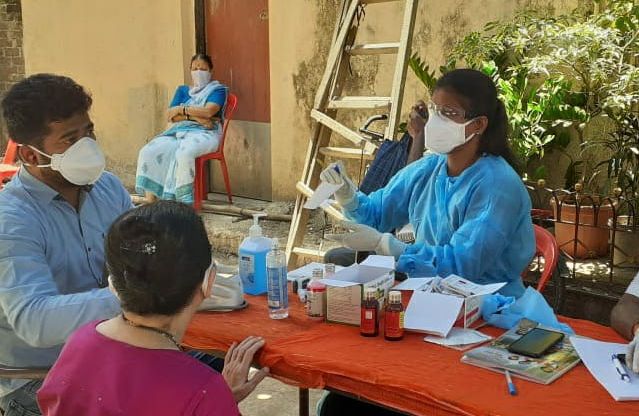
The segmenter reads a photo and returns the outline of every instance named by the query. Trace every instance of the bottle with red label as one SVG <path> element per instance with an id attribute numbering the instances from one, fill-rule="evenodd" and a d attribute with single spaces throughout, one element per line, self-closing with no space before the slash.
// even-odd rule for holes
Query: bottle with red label
<path id="1" fill-rule="evenodd" d="M 323 271 L 321 268 L 313 269 L 311 282 L 307 285 L 307 298 L 306 309 L 308 317 L 314 320 L 322 321 L 325 319 L 326 307 L 326 286 L 318 280 L 323 279 Z"/>
<path id="2" fill-rule="evenodd" d="M 397 341 L 402 339 L 404 335 L 404 308 L 402 302 L 401 291 L 389 291 L 389 300 L 385 310 L 384 321 L 384 336 L 387 341 Z"/>
<path id="3" fill-rule="evenodd" d="M 377 299 L 377 290 L 373 288 L 366 288 L 364 299 L 361 306 L 360 335 L 367 337 L 375 337 L 378 335 L 379 321 L 379 303 Z"/>

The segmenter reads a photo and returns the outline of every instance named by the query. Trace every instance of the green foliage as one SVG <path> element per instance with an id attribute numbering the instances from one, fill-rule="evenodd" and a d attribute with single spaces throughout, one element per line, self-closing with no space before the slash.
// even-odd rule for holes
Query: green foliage
<path id="1" fill-rule="evenodd" d="M 549 16 L 530 10 L 520 12 L 509 22 L 489 22 L 481 32 L 472 32 L 458 42 L 448 57 L 446 68 L 440 68 L 440 74 L 462 62 L 464 66 L 481 70 L 494 78 L 509 116 L 511 145 L 521 160 L 526 162 L 527 174 L 535 179 L 545 177 L 547 170 L 543 163 L 548 149 L 558 150 L 570 158 L 570 165 L 565 175 L 567 188 L 590 177 L 605 175 L 609 183 L 620 186 L 627 197 L 635 197 L 637 190 L 637 155 L 632 149 L 639 148 L 636 142 L 629 147 L 630 138 L 639 136 L 636 114 L 639 100 L 639 7 L 634 0 L 609 0 L 601 3 L 599 12 L 587 15 L 579 11 L 559 16 Z M 593 118 L 604 116 L 613 122 L 615 130 L 606 137 L 584 138 L 584 129 Z M 578 156 L 569 155 L 565 150 L 575 136 L 584 151 L 597 151 L 596 155 L 612 154 L 591 168 Z M 435 74 L 423 60 L 414 54 L 409 65 L 431 92 L 437 79 Z"/>

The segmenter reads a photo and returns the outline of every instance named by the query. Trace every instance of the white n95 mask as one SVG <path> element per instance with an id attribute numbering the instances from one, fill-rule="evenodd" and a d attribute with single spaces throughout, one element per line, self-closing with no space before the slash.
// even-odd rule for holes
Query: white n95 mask
<path id="1" fill-rule="evenodd" d="M 51 159 L 52 163 L 34 166 L 40 168 L 49 167 L 53 170 L 58 171 L 65 179 L 71 183 L 79 186 L 93 184 L 99 179 L 105 168 L 105 156 L 94 138 L 87 137 L 83 137 L 76 142 L 63 153 L 58 153 L 49 155 L 32 146 L 28 146 L 33 150 Z"/>
<path id="2" fill-rule="evenodd" d="M 475 119 L 470 120 L 465 123 L 457 123 L 447 118 L 440 115 L 435 112 L 431 114 L 425 126 L 425 146 L 436 153 L 443 154 L 447 154 L 457 147 L 465 143 L 477 134 L 473 133 L 467 138 L 465 132 L 465 127 Z"/>
<path id="3" fill-rule="evenodd" d="M 211 75 L 210 71 L 200 70 L 194 70 L 190 72 L 192 73 L 191 74 L 194 85 L 194 87 L 199 88 L 203 87 L 209 83 L 211 79 Z"/>

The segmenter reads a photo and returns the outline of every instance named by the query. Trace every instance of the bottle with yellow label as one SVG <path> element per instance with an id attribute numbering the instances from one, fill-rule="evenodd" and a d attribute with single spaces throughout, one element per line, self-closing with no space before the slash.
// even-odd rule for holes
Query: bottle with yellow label
<path id="1" fill-rule="evenodd" d="M 389 341 L 397 341 L 402 339 L 404 335 L 404 308 L 402 302 L 401 291 L 389 291 L 389 300 L 385 310 L 384 321 L 384 338 Z"/>

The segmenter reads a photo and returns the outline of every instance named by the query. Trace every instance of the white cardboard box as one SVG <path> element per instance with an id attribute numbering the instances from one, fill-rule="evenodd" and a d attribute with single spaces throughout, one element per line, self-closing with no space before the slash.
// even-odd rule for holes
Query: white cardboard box
<path id="1" fill-rule="evenodd" d="M 454 289 L 458 289 L 459 293 L 464 295 L 464 302 L 459 316 L 454 326 L 466 328 L 472 328 L 482 315 L 481 310 L 484 298 L 486 296 L 495 293 L 507 283 L 499 283 L 483 285 L 474 283 L 468 280 L 455 275 L 450 275 L 442 281 L 444 285 Z"/>
<path id="2" fill-rule="evenodd" d="M 458 317 L 454 324 L 455 327 L 472 328 L 481 316 L 481 309 L 484 297 L 497 291 L 507 283 L 498 283 L 486 285 L 477 284 L 455 275 L 451 275 L 444 279 L 438 277 L 434 278 L 416 278 L 408 279 L 395 287 L 394 289 L 400 290 L 419 291 L 425 291 L 429 292 L 433 290 L 433 284 L 440 286 L 447 286 L 455 290 L 464 300 Z"/>
<path id="3" fill-rule="evenodd" d="M 323 279 L 322 282 L 327 285 L 327 314 L 326 318 L 328 322 L 340 323 L 359 326 L 360 324 L 361 305 L 365 288 L 371 287 L 378 290 L 378 300 L 382 306 L 390 288 L 394 285 L 394 270 L 384 267 L 370 266 L 365 262 L 344 268 L 335 274 L 333 279 Z"/>

